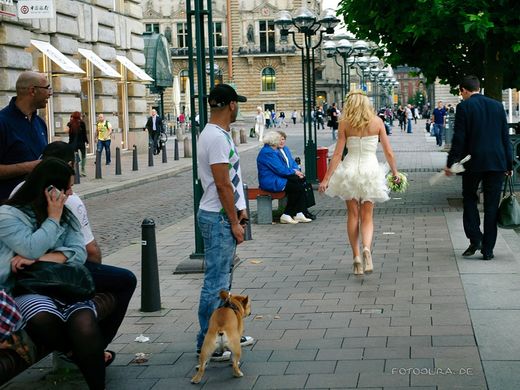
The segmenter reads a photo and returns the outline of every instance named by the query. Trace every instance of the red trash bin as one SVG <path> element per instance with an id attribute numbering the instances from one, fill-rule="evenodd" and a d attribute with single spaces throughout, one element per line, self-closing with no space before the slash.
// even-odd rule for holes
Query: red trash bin
<path id="1" fill-rule="evenodd" d="M 317 150 L 317 173 L 318 179 L 320 182 L 323 180 L 327 170 L 328 150 L 328 148 L 324 147 L 318 147 Z"/>

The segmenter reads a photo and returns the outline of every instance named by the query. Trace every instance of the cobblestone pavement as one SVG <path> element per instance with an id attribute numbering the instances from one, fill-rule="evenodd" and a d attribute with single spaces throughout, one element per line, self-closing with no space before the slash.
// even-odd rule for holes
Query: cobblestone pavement
<path id="1" fill-rule="evenodd" d="M 245 377 L 235 380 L 227 363 L 211 363 L 199 388 L 208 389 L 414 389 L 429 390 L 474 389 L 512 390 L 520 388 L 520 363 L 519 295 L 520 245 L 516 232 L 500 230 L 494 260 L 490 262 L 461 258 L 460 254 L 467 244 L 462 229 L 460 202 L 460 177 L 445 181 L 434 187 L 429 186 L 427 179 L 445 164 L 445 153 L 438 149 L 419 121 L 411 135 L 394 130 L 391 141 L 396 153 L 400 170 L 407 172 L 411 185 L 406 194 L 393 194 L 392 200 L 376 207 L 373 253 L 375 268 L 373 275 L 357 278 L 352 275 L 352 258 L 345 231 L 344 202 L 316 194 L 318 219 L 312 223 L 293 225 L 253 225 L 253 239 L 239 246 L 237 253 L 241 260 L 234 273 L 233 292 L 248 294 L 252 299 L 253 314 L 245 322 L 246 333 L 255 338 L 255 344 L 243 349 L 242 367 Z M 175 211 L 170 226 L 158 229 L 157 236 L 162 310 L 146 314 L 140 311 L 140 284 L 132 301 L 125 321 L 111 347 L 118 352 L 116 361 L 107 370 L 107 389 L 194 389 L 188 380 L 195 372 L 194 338 L 198 328 L 196 313 L 201 282 L 201 274 L 176 275 L 172 272 L 193 250 L 193 216 L 182 219 Z M 78 373 L 53 373 L 49 357 L 12 381 L 5 389 L 86 388 Z M 106 263 L 131 268 L 140 277 L 140 243 L 128 244 L 105 258 Z M 189 200 L 179 195 L 164 203 L 191 206 Z M 244 163 L 250 168 L 256 152 L 243 150 Z M 330 134 L 326 131 L 319 134 L 320 145 L 330 141 Z M 102 198 L 92 197 L 93 216 Z M 141 333 L 151 339 L 145 343 L 134 342 Z M 181 174 L 176 178 L 190 184 L 190 174 Z M 289 128 L 289 140 L 298 138 Z M 136 354 L 144 354 L 144 360 L 136 361 Z M 144 189 L 135 187 L 132 191 L 141 193 Z M 114 203 L 124 203 L 123 197 Z"/>

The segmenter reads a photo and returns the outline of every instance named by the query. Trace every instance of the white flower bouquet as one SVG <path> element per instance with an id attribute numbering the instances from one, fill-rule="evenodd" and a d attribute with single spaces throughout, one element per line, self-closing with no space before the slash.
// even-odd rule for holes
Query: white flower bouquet
<path id="1" fill-rule="evenodd" d="M 386 176 L 387 185 L 392 192 L 401 193 L 405 192 L 408 187 L 408 182 L 406 174 L 402 173 L 403 172 L 398 172 L 396 176 L 395 176 L 390 173 Z"/>

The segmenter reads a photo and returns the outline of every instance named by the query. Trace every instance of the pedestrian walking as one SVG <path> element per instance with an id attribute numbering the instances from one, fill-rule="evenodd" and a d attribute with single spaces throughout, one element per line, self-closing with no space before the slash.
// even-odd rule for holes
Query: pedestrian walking
<path id="1" fill-rule="evenodd" d="M 97 147 L 96 151 L 101 154 L 104 148 L 105 149 L 106 165 L 110 165 L 111 161 L 111 150 L 110 152 L 111 142 L 112 126 L 109 121 L 104 119 L 104 114 L 100 113 L 97 117 L 97 122 L 96 126 L 97 132 L 96 137 L 97 143 Z"/>
<path id="2" fill-rule="evenodd" d="M 220 303 L 219 291 L 231 289 L 231 273 L 236 246 L 244 241 L 244 228 L 248 218 L 238 151 L 230 135 L 230 124 L 235 122 L 239 108 L 238 103 L 248 101 L 245 97 L 240 95 L 228 84 L 218 84 L 210 92 L 208 99 L 211 113 L 210 118 L 199 138 L 197 148 L 198 152 L 197 159 L 203 192 L 197 216 L 204 243 L 204 280 L 200 295 L 198 314 L 200 329 L 197 335 L 196 350 L 199 355 L 207 330 L 210 316 Z M 230 360 L 230 351 L 217 351 L 212 355 L 212 360 Z M 252 337 L 242 336 L 241 345 L 250 345 L 253 341 Z"/>
<path id="3" fill-rule="evenodd" d="M 328 114 L 329 118 L 329 122 L 328 123 L 332 129 L 332 139 L 336 141 L 336 132 L 338 129 L 338 118 L 339 114 L 337 109 L 336 107 L 336 103 L 334 102 L 330 108 Z"/>
<path id="4" fill-rule="evenodd" d="M 24 180 L 26 175 L 30 173 L 38 163 L 43 150 L 47 144 L 47 127 L 43 119 L 37 115 L 37 110 L 45 108 L 53 91 L 45 74 L 29 71 L 21 73 L 16 82 L 16 96 L 11 99 L 8 105 L 0 111 L 0 201 L 7 199 L 15 186 Z"/>
<path id="5" fill-rule="evenodd" d="M 81 118 L 81 112 L 76 111 L 71 114 L 70 121 L 66 126 L 66 129 L 69 135 L 69 140 L 68 142 L 72 147 L 75 152 L 79 151 L 81 154 L 81 176 L 85 177 L 86 175 L 85 169 L 86 161 L 86 145 L 89 145 L 87 134 L 85 122 Z"/>
<path id="6" fill-rule="evenodd" d="M 433 123 L 433 125 L 431 128 L 436 138 L 436 142 L 437 146 L 442 146 L 442 143 L 445 125 L 446 125 L 446 117 L 447 111 L 443 105 L 443 101 L 438 101 L 437 106 L 433 111 L 431 119 Z"/>
<path id="7" fill-rule="evenodd" d="M 292 115 L 291 113 L 291 118 L 293 122 L 293 125 L 296 125 L 297 118 L 297 114 L 298 115 L 296 110 L 293 110 Z"/>
<path id="8" fill-rule="evenodd" d="M 479 79 L 475 76 L 464 76 L 459 85 L 459 91 L 464 101 L 458 104 L 455 116 L 454 133 L 451 149 L 448 154 L 445 172 L 449 177 L 452 173 L 450 168 L 455 162 L 459 161 L 467 155 L 471 155 L 471 159 L 465 164 L 465 171 L 462 175 L 463 213 L 463 223 L 465 234 L 470 242 L 469 247 L 463 252 L 462 256 L 473 256 L 477 250 L 481 251 L 483 260 L 490 260 L 494 258 L 494 250 L 497 234 L 497 217 L 504 175 L 512 175 L 512 150 L 509 135 L 506 115 L 502 104 L 479 93 L 480 89 Z M 477 190 L 481 182 L 484 196 L 484 213 L 483 234 L 480 228 L 480 221 Z"/>
<path id="9" fill-rule="evenodd" d="M 161 130 L 163 126 L 163 122 L 162 118 L 157 115 L 157 111 L 153 108 L 151 111 L 151 116 L 147 120 L 145 127 L 146 130 L 148 130 L 149 140 L 149 145 L 152 149 L 154 155 L 160 154 L 160 150 L 158 142 Z M 179 121 L 182 131 L 184 131 L 185 117 L 183 113 L 179 117 Z"/>
<path id="10" fill-rule="evenodd" d="M 263 144 L 263 136 L 265 127 L 265 123 L 264 114 L 261 107 L 259 105 L 257 108 L 257 114 L 255 118 L 255 133 L 258 138 L 260 144 Z"/>
<path id="11" fill-rule="evenodd" d="M 383 165 L 378 163 L 376 155 L 377 147 L 380 142 L 394 178 L 399 177 L 394 156 L 383 122 L 376 114 L 366 94 L 362 91 L 353 91 L 348 94 L 345 103 L 339 126 L 338 138 L 332 159 L 323 180 L 319 185 L 319 192 L 332 196 L 336 196 L 346 201 L 347 213 L 347 232 L 353 255 L 353 273 L 358 276 L 373 272 L 373 265 L 371 253 L 374 226 L 373 221 L 374 202 L 383 202 L 389 199 L 385 177 L 386 169 Z M 349 152 L 341 163 L 342 155 L 346 145 Z M 361 235 L 362 252 L 360 252 L 359 243 Z"/>
<path id="12" fill-rule="evenodd" d="M 407 122 L 407 133 L 412 133 L 412 125 L 413 115 L 412 108 L 411 104 L 408 104 L 405 109 L 405 115 Z"/>

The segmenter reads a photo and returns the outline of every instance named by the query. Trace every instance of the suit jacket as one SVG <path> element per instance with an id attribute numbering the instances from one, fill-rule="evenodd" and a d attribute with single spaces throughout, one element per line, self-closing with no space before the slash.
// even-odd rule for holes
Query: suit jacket
<path id="1" fill-rule="evenodd" d="M 512 170 L 512 150 L 505 111 L 501 103 L 480 94 L 473 94 L 470 98 L 458 104 L 455 117 L 454 133 L 451 150 L 448 155 L 447 163 L 448 167 L 469 154 L 472 158 L 464 165 L 467 172 L 503 171 Z"/>
<path id="2" fill-rule="evenodd" d="M 153 125 L 152 116 L 150 116 L 147 121 L 146 125 L 145 126 L 147 130 L 151 133 L 153 130 Z M 156 118 L 156 131 L 161 131 L 163 124 L 163 122 L 161 118 L 157 115 Z"/>

